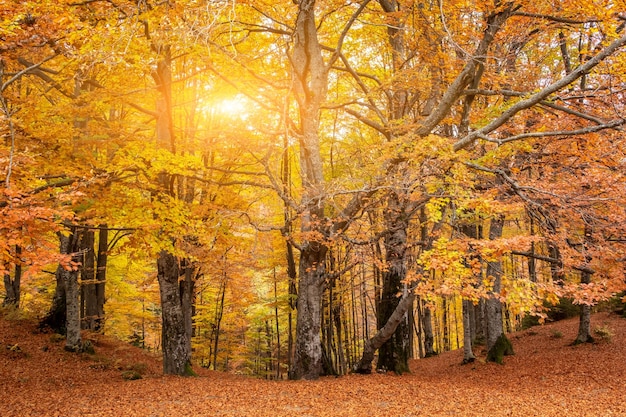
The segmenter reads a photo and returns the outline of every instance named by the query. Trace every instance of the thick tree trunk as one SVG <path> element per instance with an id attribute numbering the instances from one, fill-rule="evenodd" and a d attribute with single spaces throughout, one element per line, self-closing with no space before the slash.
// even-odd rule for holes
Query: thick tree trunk
<path id="1" fill-rule="evenodd" d="M 432 313 L 430 307 L 424 307 L 422 319 L 424 335 L 424 351 L 425 357 L 431 357 L 437 354 L 434 348 L 434 336 L 432 322 Z"/>
<path id="2" fill-rule="evenodd" d="M 586 304 L 581 304 L 580 309 L 579 324 L 578 333 L 576 338 L 573 344 L 589 343 L 593 343 L 594 339 L 591 335 L 591 306 Z M 581 271 L 581 284 L 589 284 L 591 281 L 591 273 L 587 271 Z"/>
<path id="3" fill-rule="evenodd" d="M 321 307 L 323 287 L 325 276 L 324 260 L 326 249 L 323 245 L 311 242 L 302 250 L 299 271 L 299 278 L 297 308 L 296 335 L 292 379 L 316 379 L 322 374 L 322 350 L 320 334 L 321 326 Z"/>
<path id="4" fill-rule="evenodd" d="M 321 300 L 325 278 L 325 259 L 327 248 L 324 239 L 326 226 L 322 224 L 325 203 L 323 169 L 318 130 L 321 104 L 326 97 L 328 70 L 322 58 L 322 49 L 317 37 L 317 27 L 315 21 L 315 0 L 301 0 L 297 2 L 299 11 L 295 26 L 293 52 L 291 58 L 295 79 L 294 86 L 299 108 L 300 122 L 300 159 L 304 210 L 302 218 L 301 230 L 306 237 L 301 246 L 298 289 L 296 335 L 293 370 L 291 377 L 295 379 L 317 379 L 322 371 L 322 351 L 320 335 L 321 325 Z"/>
<path id="5" fill-rule="evenodd" d="M 84 230 L 81 234 L 81 264 L 81 285 L 80 289 L 81 293 L 81 314 L 82 320 L 81 327 L 84 329 L 95 330 L 95 325 L 98 314 L 97 309 L 96 277 L 95 272 L 95 255 L 94 251 L 95 237 L 93 230 Z"/>
<path id="6" fill-rule="evenodd" d="M 499 352 L 504 345 L 505 349 L 503 354 L 511 354 L 509 349 L 510 343 L 504 334 L 502 308 L 502 304 L 499 298 L 501 290 L 502 266 L 502 261 L 494 261 L 488 262 L 487 269 L 487 276 L 493 280 L 493 288 L 485 302 L 486 319 L 487 329 L 487 340 L 486 338 L 488 352 L 487 359 L 489 360 L 493 359 L 500 362 L 502 356 Z M 504 223 L 504 219 L 501 215 L 491 220 L 489 235 L 489 240 L 494 240 L 501 237 Z"/>
<path id="7" fill-rule="evenodd" d="M 387 267 L 383 273 L 383 287 L 377 313 L 377 324 L 379 329 L 386 325 L 388 319 L 394 314 L 400 302 L 399 293 L 406 293 L 406 264 L 407 224 L 405 219 L 409 217 L 403 211 L 397 195 L 392 195 L 388 201 L 388 214 L 386 218 L 386 225 L 389 232 L 384 239 L 385 251 L 385 259 Z M 398 323 L 392 336 L 380 347 L 377 365 L 378 371 L 393 371 L 399 374 L 409 371 L 408 361 L 410 357 L 410 337 L 411 329 L 407 314 Z"/>
<path id="8" fill-rule="evenodd" d="M 474 306 L 475 326 L 475 332 L 473 340 L 474 344 L 486 344 L 486 326 L 487 328 L 485 317 L 485 299 L 480 299 L 477 305 Z"/>
<path id="9" fill-rule="evenodd" d="M 71 233 L 68 237 L 64 236 L 60 236 L 61 241 L 62 253 L 71 254 L 71 261 L 75 264 L 62 267 L 61 273 L 64 283 L 66 298 L 66 340 L 65 349 L 74 352 L 78 352 L 82 350 L 81 330 L 81 316 L 79 296 L 80 290 L 78 280 L 79 271 L 76 266 L 82 261 L 79 251 L 81 233 L 77 231 L 75 227 L 71 227 Z"/>
<path id="10" fill-rule="evenodd" d="M 192 262 L 187 261 L 183 262 L 185 267 L 183 271 L 184 279 L 179 281 L 181 298 L 181 303 L 183 314 L 185 330 L 186 336 L 190 344 L 193 336 L 193 318 L 195 311 L 195 268 Z"/>
<path id="11" fill-rule="evenodd" d="M 464 352 L 463 363 L 470 363 L 475 361 L 475 356 L 472 349 L 472 335 L 471 312 L 473 309 L 472 301 L 468 300 L 463 300 L 462 303 L 463 312 L 462 310 L 463 322 L 463 348 Z"/>
<path id="12" fill-rule="evenodd" d="M 587 304 L 582 304 L 581 307 L 578 334 L 573 344 L 590 343 L 594 341 L 593 337 L 591 335 L 591 306 Z M 589 222 L 585 222 L 584 235 L 584 240 L 582 249 L 585 257 L 585 263 L 581 271 L 581 284 L 585 285 L 591 283 L 592 272 L 588 267 L 588 266 L 592 259 L 588 252 L 588 248 L 593 244 L 593 240 L 592 229 Z"/>
<path id="13" fill-rule="evenodd" d="M 51 306 L 48 312 L 40 322 L 39 327 L 43 329 L 49 329 L 60 334 L 66 334 L 66 296 L 65 285 L 63 277 L 63 267 L 59 264 L 57 267 L 55 274 L 56 283 L 55 292 L 53 296 Z M 67 247 L 68 241 L 66 237 L 59 233 L 59 250 L 61 254 L 67 253 L 68 249 Z"/>
<path id="14" fill-rule="evenodd" d="M 187 334 L 185 323 L 185 315 L 183 311 L 182 298 L 179 279 L 182 274 L 179 266 L 181 261 L 169 252 L 161 251 L 158 256 L 157 263 L 157 274 L 160 290 L 162 314 L 162 334 L 163 368 L 165 374 L 188 376 L 193 375 L 191 368 L 191 341 Z"/>
<path id="15" fill-rule="evenodd" d="M 483 323 L 480 319 L 480 329 L 478 329 L 477 322 L 479 321 L 478 316 L 483 317 L 476 312 L 479 305 L 475 306 L 470 300 L 463 299 L 462 308 L 464 335 L 463 339 L 464 355 L 463 363 L 470 363 L 474 361 L 475 357 L 473 351 L 473 345 L 479 333 L 483 336 Z M 480 223 L 472 222 L 459 225 L 461 232 L 470 238 L 478 240 L 482 238 L 482 226 Z M 469 252 L 466 256 L 465 263 L 467 267 L 471 267 L 471 262 L 480 259 L 479 256 L 470 244 Z M 480 285 L 481 277 L 476 275 L 474 285 Z"/>

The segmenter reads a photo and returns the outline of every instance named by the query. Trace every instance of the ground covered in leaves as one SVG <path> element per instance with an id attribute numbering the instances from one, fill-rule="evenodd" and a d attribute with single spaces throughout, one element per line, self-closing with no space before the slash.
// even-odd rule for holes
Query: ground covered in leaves
<path id="1" fill-rule="evenodd" d="M 323 378 L 317 381 L 267 381 L 201 370 L 196 378 L 162 377 L 159 359 L 134 347 L 100 335 L 87 336 L 95 346 L 95 354 L 74 354 L 63 351 L 63 341 L 51 334 L 38 332 L 34 324 L 27 320 L 0 318 L 0 416 L 11 416 L 309 416 L 626 416 L 626 319 L 605 312 L 593 316 L 592 328 L 599 331 L 597 343 L 574 346 L 568 345 L 576 336 L 577 320 L 569 320 L 536 327 L 510 335 L 516 355 L 506 358 L 504 366 L 481 361 L 461 366 L 462 352 L 456 351 L 413 362 L 412 373 L 400 376 L 388 374 L 353 375 L 337 378 Z M 136 374 L 142 374 L 142 379 L 130 380 Z"/>

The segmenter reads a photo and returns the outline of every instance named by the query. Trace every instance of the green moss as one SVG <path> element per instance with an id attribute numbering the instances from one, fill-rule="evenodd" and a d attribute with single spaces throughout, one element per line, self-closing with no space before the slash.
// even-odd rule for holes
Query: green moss
<path id="1" fill-rule="evenodd" d="M 50 342 L 55 343 L 61 342 L 61 341 L 65 340 L 65 336 L 61 334 L 57 333 L 55 333 L 50 336 Z"/>
<path id="2" fill-rule="evenodd" d="M 611 328 L 606 324 L 602 326 L 596 327 L 594 330 L 594 334 L 602 341 L 610 342 L 615 334 Z"/>
<path id="3" fill-rule="evenodd" d="M 136 371 L 132 370 L 129 370 L 122 372 L 122 378 L 125 380 L 135 380 L 142 379 L 142 377 L 140 373 Z"/>
<path id="4" fill-rule="evenodd" d="M 559 339 L 563 337 L 563 333 L 558 330 L 553 330 L 551 333 L 550 337 L 554 339 Z"/>
<path id="5" fill-rule="evenodd" d="M 194 377 L 198 376 L 197 375 L 197 374 L 192 368 L 192 366 L 190 362 L 188 361 L 185 365 L 183 376 Z"/>
<path id="6" fill-rule="evenodd" d="M 504 356 L 512 355 L 514 354 L 513 347 L 509 339 L 503 334 L 501 334 L 494 345 L 489 351 L 487 355 L 487 362 L 495 362 L 499 364 L 503 364 Z"/>

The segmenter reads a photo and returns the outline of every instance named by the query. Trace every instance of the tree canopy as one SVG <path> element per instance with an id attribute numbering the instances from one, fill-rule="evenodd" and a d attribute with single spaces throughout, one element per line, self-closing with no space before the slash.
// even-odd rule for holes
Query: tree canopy
<path id="1" fill-rule="evenodd" d="M 5 278 L 6 299 L 43 315 L 55 284 L 49 272 L 59 264 L 56 286 L 74 270 L 84 301 L 90 285 L 107 284 L 104 330 L 164 352 L 166 360 L 180 359 L 165 372 L 183 374 L 190 364 L 279 377 L 315 378 L 325 373 L 345 373 L 358 362 L 365 347 L 380 349 L 379 367 L 402 372 L 398 352 L 428 351 L 421 323 L 434 310 L 440 350 L 459 346 L 461 302 L 467 311 L 490 299 L 504 310 L 504 321 L 515 327 L 528 315 L 546 318 L 551 307 L 564 300 L 590 307 L 622 293 L 625 289 L 626 162 L 624 88 L 626 84 L 626 16 L 623 2 L 465 1 L 430 2 L 401 0 L 258 2 L 232 1 L 131 1 L 67 0 L 30 2 L 4 1 L 0 13 L 0 169 L 3 184 L 0 196 L 0 271 Z M 105 263 L 94 266 L 108 277 L 86 274 L 88 250 Z M 86 248 L 86 233 L 107 229 Z M 456 343 L 451 343 L 451 324 L 456 322 Z M 79 245 L 63 249 L 64 237 Z"/>

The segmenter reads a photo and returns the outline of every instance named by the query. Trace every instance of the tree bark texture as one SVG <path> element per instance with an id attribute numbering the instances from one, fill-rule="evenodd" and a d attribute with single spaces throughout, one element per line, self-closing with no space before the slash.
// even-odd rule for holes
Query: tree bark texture
<path id="1" fill-rule="evenodd" d="M 302 250 L 299 271 L 299 278 L 297 306 L 296 336 L 294 354 L 293 379 L 316 379 L 322 374 L 322 350 L 320 333 L 321 329 L 321 308 L 322 296 L 325 278 L 325 265 L 324 261 L 326 250 L 324 245 L 311 243 Z"/>
<path id="2" fill-rule="evenodd" d="M 3 304 L 5 306 L 12 306 L 19 307 L 21 295 L 20 287 L 21 283 L 22 268 L 20 262 L 21 247 L 17 244 L 15 247 L 15 256 L 16 258 L 13 277 L 12 278 L 9 272 L 4 275 L 4 283 L 6 294 Z"/>
<path id="3" fill-rule="evenodd" d="M 84 329 L 95 330 L 95 325 L 98 314 L 97 309 L 96 279 L 95 270 L 95 255 L 94 251 L 95 239 L 95 235 L 93 230 L 84 230 L 81 234 L 81 285 L 80 289 L 81 295 L 81 314 L 82 320 L 81 327 Z"/>
<path id="4" fill-rule="evenodd" d="M 429 307 L 425 307 L 421 310 L 423 310 L 422 321 L 423 325 L 424 337 L 424 349 L 425 357 L 430 357 L 436 355 L 436 352 L 434 348 L 434 336 L 432 322 L 432 312 Z"/>
<path id="5" fill-rule="evenodd" d="M 387 224 L 389 231 L 384 240 L 385 250 L 385 259 L 387 267 L 383 273 L 383 289 L 377 311 L 377 323 L 379 329 L 383 328 L 388 320 L 394 313 L 400 303 L 399 293 L 406 293 L 406 272 L 407 216 L 403 215 L 397 196 L 393 196 L 389 199 L 388 208 L 389 212 Z M 408 321 L 407 308 L 403 317 L 398 323 L 392 336 L 380 347 L 377 365 L 377 369 L 381 371 L 393 371 L 399 374 L 409 371 L 408 361 L 410 357 L 410 336 L 411 328 Z"/>
<path id="6" fill-rule="evenodd" d="M 304 238 L 301 247 L 297 307 L 296 337 L 294 353 L 294 362 L 291 377 L 295 379 L 317 379 L 322 371 L 322 351 L 320 334 L 321 326 L 321 300 L 325 279 L 325 259 L 327 248 L 322 236 L 326 235 L 322 223 L 324 216 L 323 168 L 320 148 L 319 129 L 320 106 L 326 96 L 328 71 L 323 61 L 320 45 L 318 41 L 313 0 L 302 0 L 298 2 L 299 10 L 294 32 L 294 42 L 291 62 L 294 73 L 296 98 L 298 102 L 300 117 L 300 170 L 304 189 L 302 203 L 304 207 L 301 228 Z"/>
<path id="7" fill-rule="evenodd" d="M 78 279 L 79 275 L 78 264 L 82 261 L 80 252 L 81 242 L 81 233 L 74 227 L 70 227 L 71 232 L 69 236 L 64 236 L 60 235 L 61 243 L 61 252 L 65 254 L 70 254 L 73 265 L 67 265 L 62 267 L 61 275 L 64 283 L 66 298 L 66 304 L 65 308 L 66 314 L 66 340 L 65 349 L 69 351 L 78 352 L 82 350 L 81 329 L 81 314 L 79 296 L 80 289 Z"/>
<path id="8" fill-rule="evenodd" d="M 106 224 L 101 224 L 99 227 L 99 233 L 98 246 L 95 277 L 96 279 L 95 289 L 96 293 L 96 318 L 94 328 L 93 330 L 98 331 L 102 330 L 105 317 L 104 307 L 106 299 L 105 291 L 106 287 L 107 266 L 108 260 L 108 228 Z"/>
<path id="9" fill-rule="evenodd" d="M 160 291 L 162 314 L 162 334 L 163 368 L 165 374 L 181 375 L 185 376 L 192 375 L 191 366 L 191 341 L 187 334 L 187 329 L 185 323 L 185 315 L 183 311 L 181 288 L 179 280 L 181 275 L 185 273 L 180 271 L 180 260 L 175 256 L 165 251 L 161 251 L 158 256 L 157 263 L 157 275 Z"/>
<path id="10" fill-rule="evenodd" d="M 502 262 L 500 260 L 488 262 L 486 272 L 488 277 L 493 280 L 493 288 L 490 292 L 489 297 L 485 301 L 485 316 L 487 327 L 487 340 L 488 358 L 494 356 L 491 351 L 498 348 L 503 343 L 510 343 L 504 334 L 502 308 L 502 304 L 499 298 L 501 290 L 502 268 Z M 504 224 L 504 217 L 498 216 L 491 220 L 489 235 L 489 239 L 494 240 L 501 237 Z M 500 340 L 501 344 L 497 344 L 498 340 Z"/>
<path id="11" fill-rule="evenodd" d="M 475 356 L 472 349 L 472 337 L 471 312 L 473 309 L 472 301 L 468 300 L 463 300 L 462 302 L 463 330 L 463 348 L 464 352 L 463 363 L 470 363 L 475 361 Z"/>
<path id="12" fill-rule="evenodd" d="M 39 323 L 39 327 L 43 329 L 49 329 L 60 334 L 66 334 L 66 296 L 65 285 L 63 277 L 63 267 L 59 264 L 57 267 L 55 274 L 56 285 L 50 308 L 45 316 Z M 59 233 L 59 253 L 66 253 L 67 249 L 67 238 Z"/>
<path id="13" fill-rule="evenodd" d="M 591 335 L 591 306 L 587 304 L 581 304 L 580 309 L 579 327 L 577 336 L 573 344 L 588 343 L 595 341 Z M 585 258 L 585 263 L 581 271 L 581 284 L 585 285 L 591 283 L 592 271 L 587 268 L 592 259 L 588 252 L 589 247 L 594 244 L 593 237 L 592 228 L 589 221 L 586 220 L 584 230 L 584 239 L 582 247 L 583 254 Z"/>

